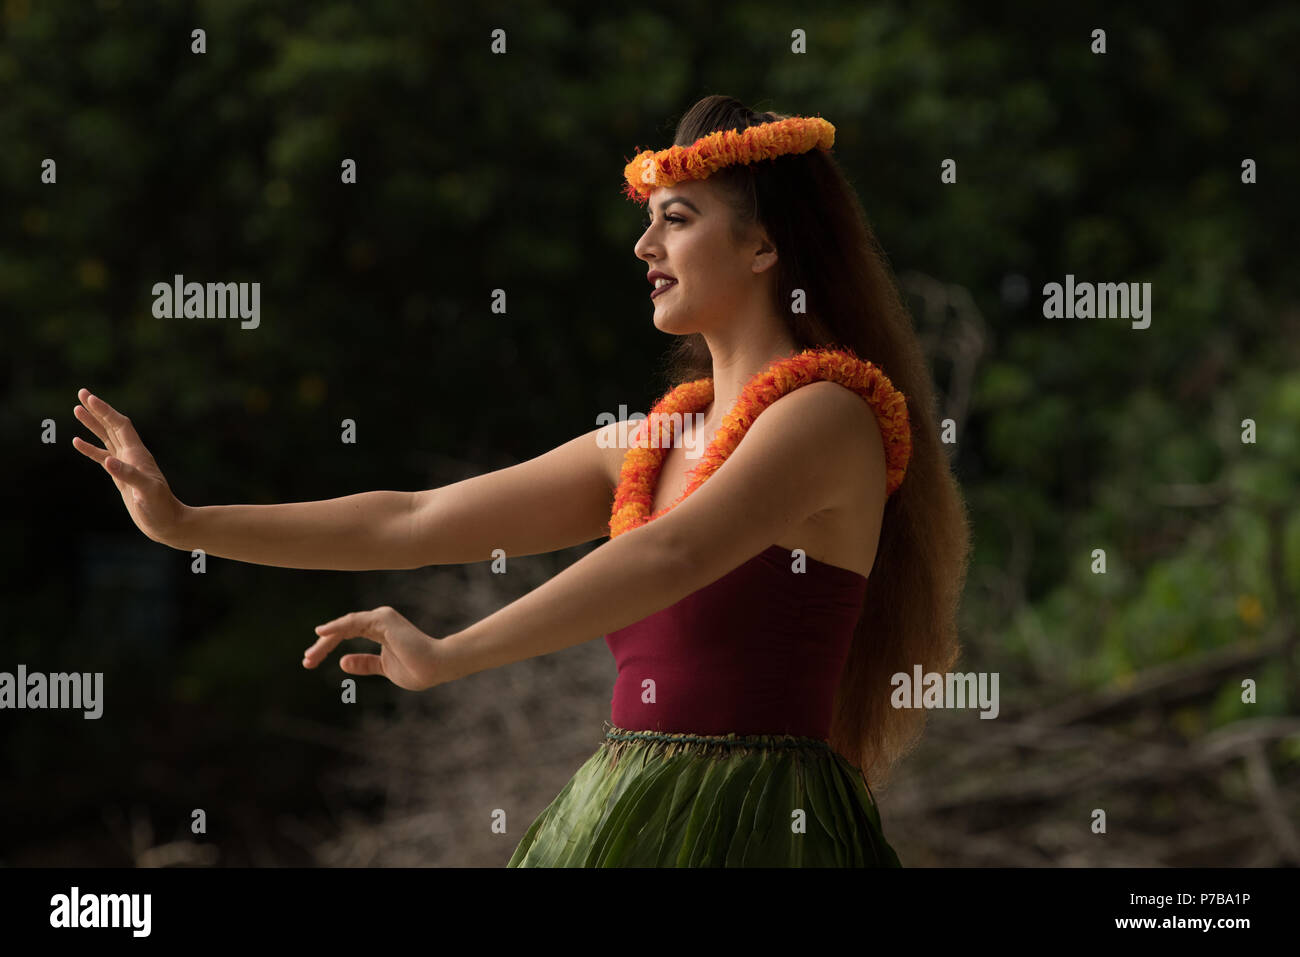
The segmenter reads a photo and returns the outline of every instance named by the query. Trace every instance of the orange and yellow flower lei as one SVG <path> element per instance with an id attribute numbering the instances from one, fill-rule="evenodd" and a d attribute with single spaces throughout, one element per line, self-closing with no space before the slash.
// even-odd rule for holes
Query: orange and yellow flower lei
<path id="1" fill-rule="evenodd" d="M 834 145 L 835 129 L 830 122 L 819 117 L 799 117 L 795 116 L 750 127 L 742 131 L 732 130 L 717 131 L 700 138 L 688 146 L 673 146 L 659 151 L 649 150 L 639 151 L 625 166 L 625 195 L 634 201 L 644 203 L 655 188 L 670 186 L 686 180 L 704 179 L 721 168 L 735 164 L 745 164 L 789 154 L 804 153 L 816 147 L 827 151 Z"/>
<path id="2" fill-rule="evenodd" d="M 663 434 L 665 423 L 671 433 L 680 417 L 700 411 L 713 400 L 713 382 L 710 377 L 679 385 L 661 398 L 631 436 L 614 499 L 610 523 L 611 538 L 659 517 L 681 502 L 721 466 L 762 411 L 786 393 L 816 380 L 836 381 L 858 393 L 872 407 L 880 427 L 886 454 L 886 498 L 903 482 L 912 448 L 906 397 L 894 387 L 882 370 L 845 348 L 806 349 L 793 357 L 775 360 L 748 381 L 699 462 L 689 474 L 686 488 L 677 500 L 652 515 L 653 494 L 662 462 L 675 436 Z M 648 442 L 650 423 L 655 423 L 660 430 L 657 442 Z"/>

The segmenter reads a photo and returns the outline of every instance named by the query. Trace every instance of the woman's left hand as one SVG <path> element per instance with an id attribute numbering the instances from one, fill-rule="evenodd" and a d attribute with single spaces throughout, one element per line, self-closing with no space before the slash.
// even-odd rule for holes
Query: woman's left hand
<path id="1" fill-rule="evenodd" d="M 392 607 L 384 606 L 372 610 L 350 613 L 317 627 L 318 640 L 304 652 L 303 667 L 314 668 L 343 640 L 355 637 L 367 638 L 381 645 L 380 654 L 350 654 L 340 657 L 339 664 L 345 673 L 360 675 L 383 675 L 396 685 L 407 690 L 422 691 L 450 680 L 439 649 L 440 641 L 421 631 Z"/>

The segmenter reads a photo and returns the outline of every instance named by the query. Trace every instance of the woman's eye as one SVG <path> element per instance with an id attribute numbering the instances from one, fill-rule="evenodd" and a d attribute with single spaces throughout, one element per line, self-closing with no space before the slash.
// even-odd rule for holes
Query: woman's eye
<path id="1" fill-rule="evenodd" d="M 669 222 L 684 222 L 683 217 L 672 215 L 665 215 L 664 219 Z M 643 226 L 646 230 L 653 224 L 653 220 L 648 218 L 643 221 Z"/>

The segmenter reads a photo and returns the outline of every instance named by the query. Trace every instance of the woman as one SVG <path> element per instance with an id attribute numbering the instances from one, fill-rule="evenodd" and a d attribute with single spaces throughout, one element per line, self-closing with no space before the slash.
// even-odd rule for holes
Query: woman
<path id="1" fill-rule="evenodd" d="M 109 468 L 136 523 L 155 541 L 239 560 L 307 568 L 396 568 L 479 560 L 494 547 L 514 556 L 554 550 L 610 533 L 610 540 L 532 593 L 462 631 L 437 640 L 388 607 L 350 614 L 321 626 L 302 663 L 313 669 L 345 638 L 366 637 L 380 644 L 380 653 L 341 656 L 345 673 L 385 676 L 404 689 L 419 690 L 604 635 L 620 667 L 605 741 L 524 834 L 508 866 L 897 866 L 869 789 L 919 736 L 925 712 L 889 707 L 892 674 L 948 670 L 956 657 L 955 616 L 969 548 L 965 512 L 937 433 L 926 363 L 889 271 L 851 188 L 829 154 L 834 130 L 825 120 L 753 113 L 731 98 L 711 95 L 682 117 L 672 149 L 642 152 L 624 167 L 628 197 L 649 204 L 651 217 L 634 253 L 647 263 L 656 327 L 678 337 L 672 388 L 631 436 L 607 425 L 522 465 L 424 493 L 371 492 L 326 502 L 193 508 L 178 503 L 126 419 L 84 391 L 78 416 L 108 447 L 76 446 Z M 692 469 L 675 423 L 701 418 L 708 451 Z"/>

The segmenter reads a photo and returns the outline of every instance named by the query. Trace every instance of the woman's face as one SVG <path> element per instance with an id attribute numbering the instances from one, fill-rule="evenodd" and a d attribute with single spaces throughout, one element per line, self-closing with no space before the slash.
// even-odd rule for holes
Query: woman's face
<path id="1" fill-rule="evenodd" d="M 648 226 L 634 248 L 635 255 L 648 263 L 648 273 L 660 272 L 675 280 L 653 296 L 654 322 L 658 329 L 675 335 L 715 330 L 739 309 L 750 308 L 768 295 L 766 277 L 758 275 L 777 261 L 775 251 L 759 252 L 763 247 L 761 231 L 754 231 L 753 242 L 738 243 L 733 233 L 733 211 L 705 179 L 655 189 L 650 195 L 647 210 Z M 646 295 L 655 291 L 651 284 Z"/>

